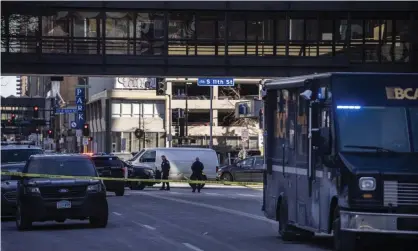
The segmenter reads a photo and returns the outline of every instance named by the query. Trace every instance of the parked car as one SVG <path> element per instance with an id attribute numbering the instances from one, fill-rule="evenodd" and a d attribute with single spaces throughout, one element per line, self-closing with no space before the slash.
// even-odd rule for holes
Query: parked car
<path id="1" fill-rule="evenodd" d="M 262 156 L 252 156 L 237 162 L 233 164 L 224 166 L 218 170 L 217 176 L 216 180 L 231 181 L 255 182 L 263 182 L 263 176 L 264 168 L 263 166 L 264 160 Z"/>
<path id="2" fill-rule="evenodd" d="M 101 154 L 97 155 L 90 156 L 93 161 L 100 177 L 121 178 L 125 178 L 125 174 L 126 170 L 123 163 L 117 156 L 106 154 Z M 116 196 L 123 196 L 125 191 L 125 181 L 103 180 L 107 191 L 115 192 Z"/>
<path id="3" fill-rule="evenodd" d="M 146 166 L 136 165 L 132 165 L 125 161 L 123 161 L 126 168 L 127 168 L 128 172 L 128 176 L 129 178 L 138 179 L 161 179 L 161 172 L 158 170 L 156 170 Z M 142 190 L 146 187 L 148 186 L 152 187 L 154 185 L 158 183 L 154 182 L 150 182 L 132 181 L 128 181 L 126 185 L 128 187 L 133 190 Z"/>
<path id="4" fill-rule="evenodd" d="M 93 179 L 89 180 L 73 178 L 72 179 L 40 177 L 24 177 L 20 177 L 17 186 L 17 198 L 16 225 L 19 231 L 30 229 L 33 222 L 40 221 L 50 221 L 63 222 L 67 219 L 89 220 L 90 224 L 96 227 L 106 227 L 108 220 L 108 206 L 105 187 L 102 181 Z M 31 174 L 72 176 L 74 177 L 81 176 L 98 177 L 97 171 L 89 157 L 84 155 L 57 154 L 55 155 L 32 155 L 21 173 L 26 174 Z"/>

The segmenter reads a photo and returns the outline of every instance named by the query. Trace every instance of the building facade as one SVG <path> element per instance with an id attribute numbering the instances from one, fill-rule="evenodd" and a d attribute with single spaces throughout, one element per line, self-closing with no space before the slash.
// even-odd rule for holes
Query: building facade
<path id="1" fill-rule="evenodd" d="M 210 89 L 206 87 L 198 87 L 196 78 L 171 78 L 161 79 L 157 81 L 164 81 L 167 89 L 165 96 L 157 96 L 155 89 L 157 79 L 153 78 L 89 78 L 89 98 L 87 106 L 87 121 L 90 125 L 93 141 L 89 147 L 92 151 L 135 152 L 143 148 L 173 146 L 181 146 L 176 133 L 177 117 L 181 108 L 186 114 L 185 136 L 188 141 L 183 141 L 181 145 L 189 145 L 199 147 L 207 147 L 209 143 L 210 127 Z M 245 149 L 259 149 L 259 132 L 257 120 L 238 120 L 234 118 L 235 104 L 240 101 L 259 98 L 260 83 L 262 79 L 235 79 L 236 87 L 214 87 L 213 94 L 213 141 L 215 147 L 226 151 L 239 149 L 242 147 L 241 132 L 247 130 L 250 136 L 249 141 L 244 143 Z M 134 133 L 138 130 L 141 132 L 139 136 Z M 171 125 L 171 138 L 169 135 Z"/>

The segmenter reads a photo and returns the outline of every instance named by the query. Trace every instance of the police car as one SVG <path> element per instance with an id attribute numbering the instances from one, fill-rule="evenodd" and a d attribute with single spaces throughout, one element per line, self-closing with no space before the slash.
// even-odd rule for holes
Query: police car
<path id="1" fill-rule="evenodd" d="M 2 171 L 1 180 L 1 216 L 14 216 L 16 211 L 16 199 L 17 179 L 18 177 L 10 175 L 6 173 L 21 172 L 30 156 L 37 154 L 43 154 L 44 152 L 41 148 L 34 145 L 33 142 L 27 141 L 20 141 L 18 142 L 1 142 L 1 173 Z"/>

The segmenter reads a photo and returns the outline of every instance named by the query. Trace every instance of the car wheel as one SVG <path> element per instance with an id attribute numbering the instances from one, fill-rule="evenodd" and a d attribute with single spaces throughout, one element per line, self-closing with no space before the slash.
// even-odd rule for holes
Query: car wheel
<path id="1" fill-rule="evenodd" d="M 146 186 L 147 185 L 143 182 L 135 182 L 137 183 L 132 183 L 131 189 L 134 190 L 143 190 Z"/>
<path id="2" fill-rule="evenodd" d="M 20 205 L 17 206 L 16 215 L 16 225 L 18 230 L 20 231 L 29 230 L 32 226 L 32 222 L 27 216 L 24 209 L 23 211 Z"/>
<path id="3" fill-rule="evenodd" d="M 224 173 L 221 175 L 221 179 L 220 177 L 221 181 L 223 181 L 232 182 L 233 180 L 233 178 L 231 174 L 229 173 Z M 230 185 L 228 184 L 223 184 L 226 185 Z"/>
<path id="4" fill-rule="evenodd" d="M 334 210 L 333 225 L 332 223 L 333 239 L 333 250 L 336 251 L 355 251 L 360 249 L 360 244 L 358 239 L 357 241 L 357 238 L 356 233 L 351 232 L 341 231 L 341 222 L 340 218 L 339 209 L 338 207 Z"/>
<path id="5" fill-rule="evenodd" d="M 115 195 L 118 196 L 124 196 L 125 189 L 123 189 L 125 188 L 121 189 L 115 192 Z"/>

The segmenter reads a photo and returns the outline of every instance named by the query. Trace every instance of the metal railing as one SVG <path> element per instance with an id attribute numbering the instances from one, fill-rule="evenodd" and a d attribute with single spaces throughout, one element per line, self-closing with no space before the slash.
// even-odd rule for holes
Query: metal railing
<path id="1" fill-rule="evenodd" d="M 2 53 L 44 54 L 79 55 L 122 55 L 145 56 L 223 56 L 249 56 L 272 57 L 333 57 L 343 55 L 348 56 L 351 62 L 379 63 L 384 62 L 409 62 L 410 43 L 406 41 L 397 41 L 383 44 L 378 41 L 352 41 L 348 44 L 336 41 L 291 41 L 287 43 L 283 41 L 276 42 L 264 41 L 229 40 L 226 46 L 224 40 L 202 40 L 180 39 L 169 39 L 167 44 L 161 39 L 112 38 L 84 37 L 72 37 L 44 36 L 40 37 L 28 36 L 2 36 Z"/>

